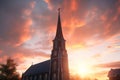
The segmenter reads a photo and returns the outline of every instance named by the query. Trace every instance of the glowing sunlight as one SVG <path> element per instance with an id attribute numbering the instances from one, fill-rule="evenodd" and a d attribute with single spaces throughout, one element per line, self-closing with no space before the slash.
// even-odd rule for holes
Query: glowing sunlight
<path id="1" fill-rule="evenodd" d="M 76 73 L 77 73 L 82 77 L 89 77 L 91 72 L 90 66 L 86 64 L 80 64 L 80 66 L 79 64 L 77 68 L 76 66 Z"/>
<path id="2" fill-rule="evenodd" d="M 83 66 L 82 65 L 78 71 L 81 76 L 83 76 L 87 75 L 88 69 L 87 67 Z"/>

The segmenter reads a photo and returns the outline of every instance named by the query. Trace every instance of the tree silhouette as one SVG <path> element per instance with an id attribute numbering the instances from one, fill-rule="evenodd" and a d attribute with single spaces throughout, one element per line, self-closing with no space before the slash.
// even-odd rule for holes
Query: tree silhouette
<path id="1" fill-rule="evenodd" d="M 8 58 L 6 62 L 6 64 L 0 64 L 0 80 L 20 80 L 19 75 L 16 71 L 16 66 L 17 66 L 15 62 L 14 64 L 14 60 L 10 58 Z"/>

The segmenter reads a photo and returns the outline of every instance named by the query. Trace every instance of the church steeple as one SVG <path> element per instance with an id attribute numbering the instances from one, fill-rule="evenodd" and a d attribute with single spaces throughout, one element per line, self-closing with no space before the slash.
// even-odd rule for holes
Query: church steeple
<path id="1" fill-rule="evenodd" d="M 51 56 L 50 71 L 49 80 L 69 80 L 69 76 L 68 61 L 68 57 L 67 52 L 65 46 L 65 41 L 62 33 L 62 29 L 60 15 L 60 7 L 58 10 L 58 18 L 57 29 L 55 39 L 53 41 L 53 48 Z"/>
<path id="2" fill-rule="evenodd" d="M 55 40 L 57 39 L 61 39 L 64 40 L 63 34 L 62 31 L 61 23 L 60 12 L 60 7 L 58 10 L 58 18 L 57 29 L 56 33 Z"/>

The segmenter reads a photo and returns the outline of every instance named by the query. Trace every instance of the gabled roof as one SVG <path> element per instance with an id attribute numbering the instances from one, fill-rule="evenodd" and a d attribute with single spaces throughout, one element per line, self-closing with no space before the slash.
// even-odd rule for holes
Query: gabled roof
<path id="1" fill-rule="evenodd" d="M 27 69 L 23 75 L 23 76 L 27 76 L 32 75 L 43 73 L 48 73 L 50 68 L 50 60 L 48 60 L 34 65 L 32 65 Z"/>
<path id="2" fill-rule="evenodd" d="M 108 77 L 113 77 L 120 76 L 120 69 L 111 69 L 108 74 Z"/>

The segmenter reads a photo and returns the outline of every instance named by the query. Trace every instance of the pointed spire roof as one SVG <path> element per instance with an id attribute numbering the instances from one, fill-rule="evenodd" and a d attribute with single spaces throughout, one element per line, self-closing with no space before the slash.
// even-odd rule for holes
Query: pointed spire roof
<path id="1" fill-rule="evenodd" d="M 60 7 L 58 10 L 58 18 L 57 29 L 55 39 L 63 39 L 64 40 L 63 34 L 62 31 L 61 23 L 60 14 Z"/>

